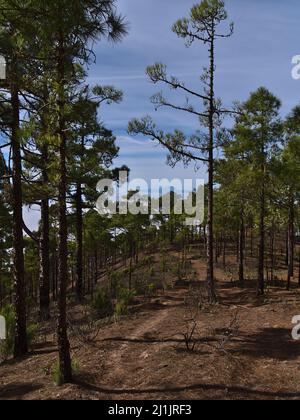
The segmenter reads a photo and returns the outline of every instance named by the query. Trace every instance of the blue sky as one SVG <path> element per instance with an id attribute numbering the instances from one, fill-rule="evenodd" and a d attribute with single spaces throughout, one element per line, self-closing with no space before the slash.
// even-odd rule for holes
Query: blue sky
<path id="1" fill-rule="evenodd" d="M 155 112 L 149 96 L 164 88 L 150 83 L 145 75 L 145 67 L 158 61 L 167 64 L 170 73 L 178 77 L 194 89 L 200 89 L 199 77 L 203 68 L 207 63 L 207 51 L 199 44 L 187 49 L 183 41 L 171 32 L 171 26 L 178 18 L 186 16 L 195 0 L 119 0 L 119 11 L 126 16 L 129 23 L 129 34 L 122 43 L 115 45 L 101 43 L 96 46 L 97 64 L 90 68 L 90 83 L 112 84 L 124 91 L 124 100 L 122 104 L 103 108 L 101 114 L 102 121 L 118 135 L 121 151 L 117 164 L 127 164 L 132 170 L 132 176 L 150 178 L 154 172 L 157 176 L 180 177 L 195 176 L 194 167 L 184 170 L 180 165 L 174 170 L 166 166 L 165 161 L 166 152 L 143 138 L 131 139 L 126 132 L 128 122 L 131 118 L 151 114 L 159 127 L 170 130 L 179 128 L 189 133 L 199 128 L 197 119 L 186 114 L 170 110 Z M 235 22 L 235 33 L 231 39 L 219 40 L 217 48 L 217 80 L 216 87 L 217 95 L 223 99 L 224 105 L 230 106 L 234 100 L 245 100 L 252 91 L 263 85 L 280 97 L 283 103 L 282 114 L 287 114 L 291 108 L 300 101 L 300 81 L 296 81 L 291 78 L 291 60 L 294 55 L 300 54 L 299 36 L 300 6 L 298 0 L 288 0 L 283 2 L 276 0 L 227 0 L 226 5 L 229 15 L 229 21 Z M 205 176 L 205 168 L 200 168 L 198 176 Z"/>
<path id="2" fill-rule="evenodd" d="M 117 135 L 120 148 L 120 157 L 115 161 L 116 165 L 127 164 L 131 169 L 133 178 L 203 178 L 207 175 L 205 167 L 200 168 L 196 174 L 193 164 L 188 170 L 179 165 L 174 170 L 166 165 L 166 151 L 144 138 L 140 137 L 132 139 L 127 133 L 127 124 L 133 118 L 148 114 L 153 116 L 159 127 L 166 130 L 178 128 L 190 133 L 199 128 L 197 119 L 176 111 L 162 110 L 156 111 L 148 98 L 163 88 L 149 82 L 145 74 L 145 67 L 156 62 L 162 62 L 167 65 L 170 73 L 182 80 L 193 89 L 200 89 L 201 85 L 199 79 L 203 66 L 207 66 L 207 50 L 200 44 L 187 49 L 183 41 L 171 32 L 171 26 L 179 18 L 186 16 L 191 6 L 195 4 L 197 0 L 118 0 L 118 9 L 126 17 L 129 24 L 129 35 L 119 44 L 113 45 L 103 41 L 96 45 L 97 62 L 89 68 L 89 83 L 113 85 L 124 91 L 124 100 L 122 104 L 102 107 L 101 120 Z M 217 73 L 216 92 L 226 106 L 230 106 L 234 101 L 247 99 L 249 93 L 261 86 L 266 86 L 283 101 L 282 116 L 286 115 L 292 107 L 300 102 L 300 82 L 291 78 L 292 56 L 300 54 L 299 34 L 300 10 L 299 0 L 227 0 L 226 5 L 229 15 L 229 21 L 235 22 L 235 32 L 232 38 L 219 41 L 217 47 Z M 38 215 L 31 212 L 24 217 L 32 227 L 35 223 Z"/>

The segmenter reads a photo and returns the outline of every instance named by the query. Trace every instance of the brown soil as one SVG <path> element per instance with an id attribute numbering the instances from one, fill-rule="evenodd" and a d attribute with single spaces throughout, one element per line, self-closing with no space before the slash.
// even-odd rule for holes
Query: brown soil
<path id="1" fill-rule="evenodd" d="M 72 338 L 72 356 L 79 364 L 80 370 L 75 379 L 75 384 L 58 387 L 54 386 L 50 371 L 57 357 L 53 336 L 47 336 L 49 343 L 34 347 L 33 353 L 23 360 L 7 362 L 0 367 L 0 399 L 100 399 L 104 400 L 117 399 L 161 400 L 172 399 L 300 399 L 300 343 L 291 338 L 292 318 L 300 312 L 300 295 L 298 291 L 287 292 L 283 289 L 271 288 L 263 298 L 257 298 L 254 288 L 238 289 L 229 281 L 224 281 L 224 273 L 218 269 L 220 303 L 212 308 L 205 304 L 197 317 L 197 328 L 195 332 L 195 350 L 187 352 L 183 336 L 189 326 L 192 312 L 186 304 L 188 285 L 182 285 L 148 300 L 140 299 L 134 314 L 117 322 L 103 326 L 96 340 L 84 343 L 76 337 Z M 193 268 L 201 279 L 205 277 L 205 265 L 193 260 Z"/>

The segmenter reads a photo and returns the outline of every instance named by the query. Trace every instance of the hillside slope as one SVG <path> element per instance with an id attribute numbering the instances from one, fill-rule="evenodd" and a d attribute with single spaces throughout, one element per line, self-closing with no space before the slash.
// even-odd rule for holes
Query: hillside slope
<path id="1" fill-rule="evenodd" d="M 103 325 L 96 334 L 91 332 L 90 341 L 79 333 L 72 336 L 72 355 L 79 367 L 74 384 L 59 388 L 53 385 L 50 371 L 56 360 L 56 349 L 49 334 L 46 343 L 35 347 L 33 352 L 25 360 L 8 362 L 0 367 L 0 399 L 189 399 L 298 399 L 300 395 L 300 343 L 291 339 L 292 319 L 299 312 L 300 295 L 298 291 L 287 292 L 277 288 L 270 289 L 266 297 L 258 299 L 253 289 L 238 289 L 229 281 L 223 280 L 219 284 L 220 304 L 213 307 L 207 306 L 202 298 L 201 285 L 182 282 L 173 288 L 150 299 L 138 298 L 133 314 L 116 322 Z M 193 268 L 198 274 L 199 279 L 204 277 L 205 265 L 196 261 L 192 261 Z M 192 339 L 186 343 L 184 336 L 195 329 Z M 225 275 L 218 269 L 219 281 Z M 196 306 L 200 306 L 201 310 L 197 311 Z M 186 344 L 191 348 L 188 352 Z"/>

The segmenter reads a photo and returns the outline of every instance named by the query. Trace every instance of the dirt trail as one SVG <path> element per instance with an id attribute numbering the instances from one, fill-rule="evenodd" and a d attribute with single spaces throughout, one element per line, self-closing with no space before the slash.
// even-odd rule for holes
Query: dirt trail
<path id="1" fill-rule="evenodd" d="M 155 334 L 159 331 L 159 326 L 165 323 L 169 313 L 168 308 L 157 312 L 150 318 L 142 321 L 142 323 L 127 337 L 122 337 L 123 344 L 109 355 L 109 362 L 106 366 L 106 369 L 109 373 L 109 378 L 118 377 L 120 381 L 124 383 L 128 377 L 128 373 L 126 370 L 126 364 L 131 362 L 132 352 L 132 343 L 142 341 L 148 336 Z M 135 354 L 135 362 L 138 364 L 143 362 L 148 357 L 151 352 L 159 350 L 159 345 L 155 343 L 151 345 L 149 342 L 149 349 L 145 350 L 143 348 Z M 137 370 L 138 366 L 136 366 Z"/>
<path id="2" fill-rule="evenodd" d="M 105 371 L 103 379 L 109 384 L 114 384 L 118 383 L 120 389 L 131 387 L 133 391 L 141 385 L 141 377 L 134 378 L 137 372 L 143 373 L 147 364 L 151 364 L 152 362 L 163 349 L 170 346 L 170 341 L 174 340 L 179 339 L 177 333 L 171 334 L 172 328 L 174 321 L 174 313 L 183 303 L 184 296 L 180 293 L 174 291 L 157 299 L 157 303 L 154 303 L 150 312 L 145 312 L 143 316 L 137 318 L 135 327 L 129 333 L 111 338 L 112 350 L 110 350 L 105 365 Z M 144 376 L 144 384 L 149 374 Z M 117 346 L 114 345 L 117 341 Z"/>
<path id="3" fill-rule="evenodd" d="M 291 318 L 299 313 L 300 295 L 296 290 L 289 292 L 274 287 L 263 299 L 257 299 L 254 287 L 241 290 L 226 279 L 221 269 L 217 268 L 220 305 L 200 312 L 195 352 L 187 352 L 182 334 L 186 326 L 186 308 L 184 303 L 189 287 L 178 287 L 143 303 L 131 317 L 122 319 L 117 323 L 104 326 L 96 342 L 84 346 L 72 341 L 72 356 L 79 362 L 80 372 L 77 383 L 59 389 L 53 386 L 49 370 L 57 358 L 55 347 L 38 349 L 25 360 L 0 366 L 0 398 L 19 399 L 206 399 L 300 399 L 300 344 L 291 339 Z M 212 331 L 222 331 L 229 325 L 235 310 L 239 309 L 239 334 L 230 340 L 225 352 L 215 350 L 217 343 Z M 204 281 L 206 273 L 205 263 L 195 260 L 191 263 L 199 281 Z"/>

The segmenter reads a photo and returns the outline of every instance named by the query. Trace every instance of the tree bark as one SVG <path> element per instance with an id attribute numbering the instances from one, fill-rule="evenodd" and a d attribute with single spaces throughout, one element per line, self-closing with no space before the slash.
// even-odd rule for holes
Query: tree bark
<path id="1" fill-rule="evenodd" d="M 242 210 L 241 213 L 240 226 L 239 245 L 239 281 L 241 286 L 244 287 L 245 283 L 244 270 L 244 261 L 245 241 L 245 228 L 244 215 Z"/>
<path id="2" fill-rule="evenodd" d="M 262 182 L 262 186 L 260 200 L 260 210 L 259 233 L 260 238 L 259 247 L 259 251 L 258 274 L 258 295 L 264 295 L 265 287 L 264 269 L 265 267 L 265 216 L 266 211 L 265 207 L 266 205 L 265 200 L 266 202 L 265 191 L 265 162 L 263 162 L 262 167 L 262 175 L 263 179 Z M 264 157 L 265 151 L 264 153 L 264 146 L 262 152 Z"/>
<path id="3" fill-rule="evenodd" d="M 298 257 L 299 262 L 298 277 L 298 288 L 300 288 L 300 251 L 299 253 L 299 259 Z"/>
<path id="4" fill-rule="evenodd" d="M 46 321 L 50 319 L 50 253 L 49 226 L 49 198 L 44 198 L 41 203 L 41 227 L 40 250 L 40 274 L 39 278 L 40 294 L 40 318 L 42 321 Z M 46 144 L 42 151 L 42 157 L 43 161 L 42 164 L 45 165 L 48 160 L 48 148 Z M 43 172 L 43 181 L 44 185 L 47 185 L 48 181 L 47 167 L 44 167 Z"/>
<path id="5" fill-rule="evenodd" d="M 20 108 L 18 86 L 16 79 L 11 81 L 11 89 L 12 121 L 11 143 L 13 167 L 12 182 L 13 183 L 12 194 L 13 226 L 13 238 L 14 260 L 13 277 L 14 275 L 14 296 L 16 323 L 15 330 L 14 353 L 15 358 L 20 357 L 26 354 L 28 350 L 26 326 L 26 287 L 25 280 L 24 257 L 23 226 L 22 203 L 22 166 L 20 144 Z M 12 79 L 14 78 L 14 73 L 12 70 Z"/>
<path id="6" fill-rule="evenodd" d="M 209 133 L 208 156 L 208 213 L 207 222 L 208 226 L 207 239 L 207 276 L 208 298 L 211 303 L 215 303 L 217 299 L 215 288 L 214 267 L 214 235 L 213 218 L 214 196 L 214 116 L 215 112 L 214 95 L 214 85 L 215 63 L 214 39 L 215 35 L 213 29 L 210 45 L 210 94 L 209 117 Z M 214 29 L 214 22 L 212 22 L 212 26 Z"/>
<path id="7" fill-rule="evenodd" d="M 67 190 L 67 177 L 66 156 L 67 140 L 66 135 L 65 110 L 65 102 L 64 95 L 65 83 L 64 58 L 63 37 L 61 37 L 59 48 L 58 82 L 59 90 L 59 133 L 59 174 L 60 172 L 58 205 L 59 209 L 59 241 L 58 258 L 59 262 L 58 279 L 59 288 L 58 305 L 59 312 L 58 319 L 58 340 L 59 360 L 61 379 L 62 383 L 68 383 L 72 381 L 72 371 L 70 351 L 70 344 L 68 338 L 67 317 L 66 310 L 67 287 L 68 269 L 67 265 L 68 253 L 68 245 L 67 241 L 68 237 L 67 214 L 66 198 Z"/>
<path id="8" fill-rule="evenodd" d="M 289 206 L 289 217 L 288 238 L 288 271 L 287 290 L 290 290 L 291 284 L 291 280 L 294 276 L 294 252 L 295 248 L 294 244 L 295 232 L 295 215 L 294 202 L 294 198 L 295 197 L 291 196 Z"/>
<path id="9" fill-rule="evenodd" d="M 82 303 L 83 297 L 83 226 L 82 203 L 82 190 L 81 183 L 78 181 L 76 191 L 76 230 L 77 248 L 76 257 L 77 261 L 76 268 L 77 272 L 76 283 L 76 293 L 78 301 Z"/>
<path id="10" fill-rule="evenodd" d="M 223 240 L 223 268 L 225 271 L 226 267 L 226 253 L 227 239 L 225 234 L 224 233 Z"/>

